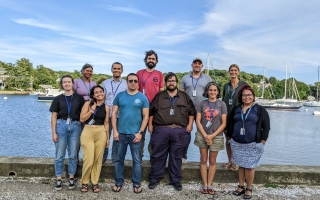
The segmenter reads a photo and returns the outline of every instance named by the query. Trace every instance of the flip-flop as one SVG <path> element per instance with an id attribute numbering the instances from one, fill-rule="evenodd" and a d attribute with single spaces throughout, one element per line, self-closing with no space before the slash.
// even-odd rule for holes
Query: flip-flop
<path id="1" fill-rule="evenodd" d="M 232 165 L 232 163 L 226 163 L 223 167 L 224 169 L 228 169 L 229 170 Z"/>
<path id="2" fill-rule="evenodd" d="M 141 193 L 142 191 L 141 185 L 137 185 L 133 187 L 134 193 Z M 139 192 L 139 187 L 141 189 Z"/>
<path id="3" fill-rule="evenodd" d="M 239 167 L 239 166 L 234 163 L 232 163 L 231 167 L 228 169 L 231 171 L 237 171 Z"/>
<path id="4" fill-rule="evenodd" d="M 212 186 L 208 186 L 207 188 L 208 194 L 213 195 L 215 195 L 215 191 L 214 191 Z"/>
<path id="5" fill-rule="evenodd" d="M 122 186 L 120 185 L 115 185 L 112 187 L 112 191 L 115 192 L 120 192 L 122 188 Z M 116 186 L 116 190 L 115 188 Z"/>
<path id="6" fill-rule="evenodd" d="M 203 194 L 208 194 L 207 186 L 202 186 L 201 190 L 199 191 Z"/>

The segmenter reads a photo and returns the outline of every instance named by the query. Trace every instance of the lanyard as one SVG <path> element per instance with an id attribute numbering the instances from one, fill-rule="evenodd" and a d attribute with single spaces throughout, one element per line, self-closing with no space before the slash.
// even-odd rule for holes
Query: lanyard
<path id="1" fill-rule="evenodd" d="M 67 98 L 65 94 L 64 96 L 67 104 L 68 110 L 68 118 L 70 115 L 71 109 L 73 96 L 74 92 L 71 97 L 70 105 Z"/>
<path id="2" fill-rule="evenodd" d="M 214 104 L 214 108 L 213 112 L 211 111 L 212 107 L 211 108 L 210 103 L 208 100 L 208 105 L 210 109 L 210 116 L 213 120 L 213 113 L 216 109 L 216 101 Z"/>
<path id="3" fill-rule="evenodd" d="M 154 70 L 150 73 L 146 80 L 144 82 L 144 76 L 143 76 L 145 71 L 147 70 L 144 70 L 142 74 L 142 82 L 144 87 L 146 82 L 147 81 L 154 71 Z"/>
<path id="4" fill-rule="evenodd" d="M 103 102 L 101 105 L 97 107 L 93 114 L 92 120 L 93 118 L 94 120 L 94 117 L 96 114 L 98 110 L 101 106 L 102 104 L 103 106 Z"/>
<path id="5" fill-rule="evenodd" d="M 111 82 L 112 93 L 114 97 L 115 95 L 116 94 L 118 89 L 122 82 L 122 79 L 120 79 L 120 82 L 115 91 L 114 93 L 113 89 L 113 85 L 112 82 L 114 81 L 115 82 L 113 79 Z"/>
<path id="6" fill-rule="evenodd" d="M 192 83 L 194 90 L 195 90 L 198 82 L 200 78 L 200 76 L 197 78 L 199 79 L 197 79 L 192 76 Z M 194 83 L 194 79 L 196 79 L 196 82 L 194 86 Z"/>
<path id="7" fill-rule="evenodd" d="M 233 91 L 231 95 L 229 94 L 231 97 L 232 98 L 236 89 L 238 88 L 239 84 L 239 82 L 236 87 Z M 230 91 L 230 85 L 228 85 L 228 94 Z"/>
<path id="8" fill-rule="evenodd" d="M 174 97 L 172 102 L 172 97 L 170 95 L 170 100 L 171 108 L 172 108 L 174 104 L 177 99 L 177 96 Z"/>
<path id="9" fill-rule="evenodd" d="M 241 117 L 244 125 L 245 123 L 245 122 L 251 110 L 251 108 L 254 106 L 251 105 L 246 115 L 245 114 L 245 118 L 243 113 L 241 110 Z"/>
<path id="10" fill-rule="evenodd" d="M 88 93 L 88 96 L 90 96 L 90 86 L 91 88 L 90 84 L 91 82 L 89 79 L 89 89 L 87 86 L 83 79 L 84 78 L 80 78 L 82 81 Z"/>

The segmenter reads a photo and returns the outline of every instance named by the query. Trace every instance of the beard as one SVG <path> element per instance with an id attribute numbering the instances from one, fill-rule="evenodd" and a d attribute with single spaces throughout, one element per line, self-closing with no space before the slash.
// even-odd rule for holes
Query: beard
<path id="1" fill-rule="evenodd" d="M 152 62 L 150 62 L 146 63 L 148 62 L 145 63 L 146 65 L 149 69 L 153 69 L 156 65 L 156 64 Z"/>
<path id="2" fill-rule="evenodd" d="M 176 90 L 177 88 L 177 86 L 172 86 L 174 87 L 168 86 L 167 89 L 168 91 L 172 92 Z"/>

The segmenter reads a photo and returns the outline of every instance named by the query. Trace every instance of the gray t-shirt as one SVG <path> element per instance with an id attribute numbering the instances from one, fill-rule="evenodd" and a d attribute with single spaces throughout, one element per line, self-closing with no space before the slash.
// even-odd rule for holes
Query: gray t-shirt
<path id="1" fill-rule="evenodd" d="M 210 82 L 212 81 L 211 77 L 205 74 L 201 73 L 199 77 L 197 79 L 193 78 L 192 73 L 191 73 L 182 77 L 182 78 L 180 86 L 181 89 L 185 89 L 186 92 L 190 97 L 194 104 L 195 108 L 197 108 L 202 100 L 204 100 L 204 97 L 202 96 L 205 90 L 206 85 Z M 192 91 L 195 91 L 195 95 L 193 94 L 194 92 Z"/>
<path id="2" fill-rule="evenodd" d="M 222 114 L 227 114 L 227 109 L 226 105 L 223 101 L 217 100 L 215 101 L 217 102 L 210 102 L 207 100 L 203 100 L 200 104 L 197 109 L 196 108 L 197 113 L 201 113 L 201 124 L 207 134 L 212 134 L 218 129 L 222 122 Z M 212 123 L 209 129 L 206 126 L 209 120 Z M 222 136 L 222 132 L 218 134 Z"/>

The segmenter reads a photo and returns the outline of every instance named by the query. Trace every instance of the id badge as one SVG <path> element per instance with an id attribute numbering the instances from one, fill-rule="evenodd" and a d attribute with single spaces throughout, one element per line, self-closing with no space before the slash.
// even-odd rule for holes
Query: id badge
<path id="1" fill-rule="evenodd" d="M 143 89 L 143 94 L 145 94 L 145 89 Z"/>
<path id="2" fill-rule="evenodd" d="M 242 128 L 240 130 L 240 135 L 245 135 L 245 130 L 246 129 Z"/>
<path id="3" fill-rule="evenodd" d="M 66 124 L 71 124 L 71 118 L 69 116 L 66 121 Z"/>
<path id="4" fill-rule="evenodd" d="M 211 121 L 208 121 L 206 124 L 206 128 L 210 128 L 212 124 Z"/>
<path id="5" fill-rule="evenodd" d="M 93 119 L 91 119 L 88 124 L 89 126 L 90 124 L 90 126 L 94 124 L 95 120 Z"/>
<path id="6" fill-rule="evenodd" d="M 229 105 L 232 105 L 232 101 L 233 103 L 232 99 L 229 99 Z"/>
<path id="7" fill-rule="evenodd" d="M 171 108 L 170 111 L 170 115 L 174 115 L 174 109 Z"/>
<path id="8" fill-rule="evenodd" d="M 193 91 L 193 95 L 195 98 L 196 94 L 196 90 Z"/>

